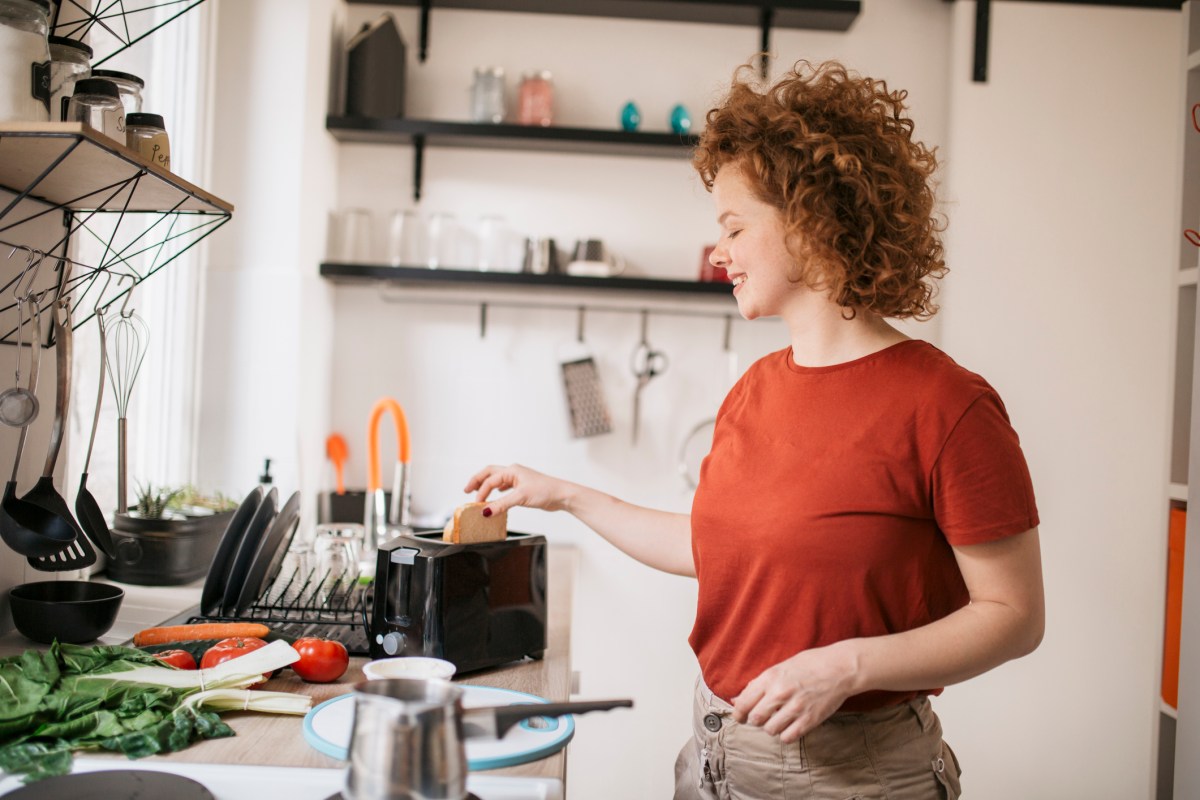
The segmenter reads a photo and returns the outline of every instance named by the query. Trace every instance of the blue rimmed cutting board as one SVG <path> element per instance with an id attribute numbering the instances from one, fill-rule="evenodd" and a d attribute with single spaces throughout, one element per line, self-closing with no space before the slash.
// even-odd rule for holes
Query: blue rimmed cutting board
<path id="1" fill-rule="evenodd" d="M 513 728 L 501 739 L 467 739 L 465 745 L 469 770 L 476 771 L 507 767 L 541 759 L 562 749 L 574 735 L 574 720 L 570 715 L 561 717 L 546 717 L 524 720 Z M 318 751 L 340 760 L 346 760 L 353 724 L 354 709 L 353 692 L 323 702 L 308 712 L 304 720 L 303 729 L 305 740 Z M 457 684 L 464 690 L 463 705 L 467 708 L 549 702 L 538 696 L 500 688 Z"/>

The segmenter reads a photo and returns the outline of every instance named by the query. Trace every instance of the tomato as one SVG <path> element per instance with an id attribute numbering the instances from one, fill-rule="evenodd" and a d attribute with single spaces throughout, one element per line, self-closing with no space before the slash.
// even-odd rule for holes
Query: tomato
<path id="1" fill-rule="evenodd" d="M 164 663 L 180 669 L 191 670 L 197 669 L 197 664 L 193 655 L 186 650 L 178 649 L 159 651 L 158 653 L 154 654 L 156 658 Z"/>
<path id="2" fill-rule="evenodd" d="M 293 646 L 300 655 L 300 659 L 291 665 L 298 676 L 307 682 L 324 683 L 338 680 L 347 670 L 349 657 L 346 647 L 338 641 L 311 637 L 297 639 Z"/>
<path id="3" fill-rule="evenodd" d="M 205 652 L 201 661 L 201 669 L 207 669 L 236 658 L 263 647 L 267 644 L 264 640 L 256 638 L 233 637 L 219 641 Z M 247 687 L 253 689 L 264 685 L 269 676 L 264 675 L 263 680 Z"/>

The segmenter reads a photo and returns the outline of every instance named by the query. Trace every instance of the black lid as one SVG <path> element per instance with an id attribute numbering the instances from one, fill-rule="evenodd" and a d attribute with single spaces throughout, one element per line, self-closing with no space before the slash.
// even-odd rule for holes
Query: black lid
<path id="1" fill-rule="evenodd" d="M 49 44 L 62 46 L 80 50 L 86 53 L 89 59 L 93 57 L 93 49 L 87 44 L 69 37 L 61 36 L 49 36 L 48 39 Z"/>
<path id="2" fill-rule="evenodd" d="M 134 125 L 139 125 L 159 128 L 165 130 L 165 125 L 163 117 L 161 115 L 149 113 L 128 113 L 125 118 L 127 126 Z"/>
<path id="3" fill-rule="evenodd" d="M 92 76 L 95 77 L 111 79 L 119 79 L 135 83 L 140 87 L 144 88 L 145 84 L 144 80 L 132 74 L 113 70 L 100 69 L 92 71 Z"/>
<path id="4" fill-rule="evenodd" d="M 95 94 L 119 99 L 120 95 L 117 86 L 109 80 L 93 77 L 77 81 L 74 88 L 74 94 L 78 95 L 85 94 Z"/>
<path id="5" fill-rule="evenodd" d="M 50 10 L 50 0 L 29 0 L 29 1 L 41 7 L 49 14 Z"/>

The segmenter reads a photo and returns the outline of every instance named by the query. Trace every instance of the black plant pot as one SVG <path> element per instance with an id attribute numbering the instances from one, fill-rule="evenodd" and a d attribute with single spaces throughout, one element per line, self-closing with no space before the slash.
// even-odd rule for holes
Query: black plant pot
<path id="1" fill-rule="evenodd" d="M 112 534 L 116 555 L 108 560 L 107 573 L 115 581 L 140 585 L 182 585 L 202 578 L 207 574 L 222 534 L 233 516 L 233 510 L 207 516 L 189 517 L 182 519 L 146 519 L 126 514 L 116 514 Z"/>

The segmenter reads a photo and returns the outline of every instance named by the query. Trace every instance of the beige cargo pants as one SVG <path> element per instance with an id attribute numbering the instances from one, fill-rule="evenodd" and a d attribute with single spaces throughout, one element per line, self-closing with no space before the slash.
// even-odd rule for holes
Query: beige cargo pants
<path id="1" fill-rule="evenodd" d="M 836 714 L 799 741 L 786 745 L 760 728 L 733 721 L 731 705 L 712 694 L 702 681 L 697 681 L 692 737 L 682 749 L 676 762 L 674 800 L 896 800 L 958 800 L 960 793 L 958 760 L 942 739 L 941 726 L 926 697 L 874 712 Z"/>

